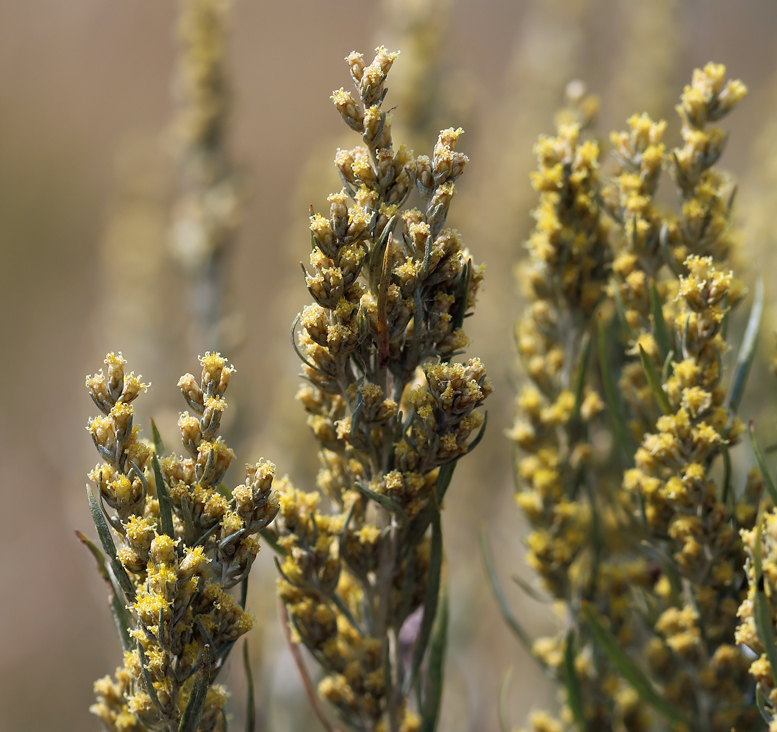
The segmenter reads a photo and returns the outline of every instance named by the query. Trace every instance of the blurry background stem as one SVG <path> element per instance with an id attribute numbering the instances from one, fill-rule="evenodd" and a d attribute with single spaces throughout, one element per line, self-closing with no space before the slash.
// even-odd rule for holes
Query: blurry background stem
<path id="1" fill-rule="evenodd" d="M 173 84 L 178 110 L 173 129 L 173 148 L 178 168 L 179 196 L 173 211 L 172 252 L 188 274 L 191 321 L 189 340 L 193 352 L 217 351 L 224 347 L 225 285 L 226 258 L 238 221 L 238 199 L 233 171 L 226 150 L 226 124 L 230 103 L 225 67 L 227 24 L 231 2 L 227 0 L 180 0 L 177 28 L 178 63 Z"/>

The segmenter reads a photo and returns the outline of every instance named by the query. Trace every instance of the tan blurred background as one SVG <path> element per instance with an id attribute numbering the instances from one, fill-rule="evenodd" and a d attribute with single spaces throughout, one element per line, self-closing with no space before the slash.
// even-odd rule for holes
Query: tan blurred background
<path id="1" fill-rule="evenodd" d="M 182 403 L 175 385 L 178 375 L 197 366 L 186 337 L 185 280 L 165 254 L 168 218 L 175 187 L 164 136 L 171 119 L 174 0 L 0 0 L 0 330 L 3 351 L 0 367 L 0 731 L 97 730 L 100 723 L 88 714 L 94 678 L 113 671 L 120 659 L 101 583 L 73 528 L 93 533 L 84 495 L 85 476 L 97 460 L 84 426 L 94 409 L 82 384 L 108 350 L 120 350 L 154 387 L 137 405 L 144 430 L 154 414 L 169 444 L 175 444 L 175 420 Z M 553 691 L 503 624 L 483 580 L 476 539 L 478 522 L 488 522 L 500 573 L 518 613 L 532 632 L 548 631 L 548 607 L 523 598 L 508 578 L 513 571 L 532 581 L 520 558 L 522 525 L 512 498 L 508 428 L 515 381 L 511 329 L 521 305 L 511 274 L 530 223 L 532 143 L 539 131 L 549 131 L 567 81 L 581 77 L 603 100 L 600 130 L 620 128 L 633 110 L 669 116 L 672 143 L 677 138 L 673 104 L 693 67 L 715 59 L 748 84 L 752 93 L 726 126 L 733 133 L 723 163 L 741 179 L 738 202 L 748 256 L 766 276 L 768 294 L 775 287 L 772 216 L 777 202 L 777 7 L 772 0 L 640 0 L 456 0 L 432 3 L 441 31 L 433 42 L 426 37 L 396 62 L 397 85 L 406 59 L 437 70 L 447 125 L 467 127 L 461 147 L 472 158 L 450 215 L 477 259 L 488 264 L 486 289 L 469 327 L 472 354 L 483 356 L 499 391 L 490 407 L 489 430 L 479 449 L 457 471 L 444 519 L 454 611 L 442 731 L 494 730 L 499 679 L 509 665 L 515 668 L 507 710 L 517 726 L 533 707 L 553 702 Z M 235 0 L 229 61 L 234 98 L 230 155 L 248 184 L 243 223 L 231 258 L 228 290 L 233 346 L 227 354 L 237 366 L 229 426 L 240 463 L 266 456 L 300 486 L 313 486 L 316 450 L 294 398 L 298 365 L 288 342 L 288 327 L 308 298 L 298 268 L 308 249 L 307 208 L 338 186 L 330 163 L 337 145 L 352 144 L 328 98 L 332 90 L 350 83 L 343 57 L 354 48 L 368 54 L 378 42 L 405 51 L 406 21 L 430 0 L 328 0 L 324 2 Z M 265 730 L 315 730 L 278 630 L 270 550 L 261 551 L 249 603 L 259 618 L 251 639 Z M 229 671 L 235 729 L 243 718 L 243 676 L 236 654 Z M 408 132 L 417 153 L 430 152 L 435 139 L 420 123 Z M 397 141 L 404 113 L 401 103 L 395 114 Z M 761 348 L 767 356 L 773 342 L 765 337 Z"/>

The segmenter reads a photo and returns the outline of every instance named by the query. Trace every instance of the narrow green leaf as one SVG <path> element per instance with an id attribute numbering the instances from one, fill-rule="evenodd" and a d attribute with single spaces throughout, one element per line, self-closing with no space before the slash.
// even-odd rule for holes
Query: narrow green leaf
<path id="1" fill-rule="evenodd" d="M 629 326 L 626 315 L 625 306 L 619 289 L 616 282 L 612 280 L 611 284 L 611 288 L 614 298 L 617 317 L 623 331 L 630 338 L 633 334 L 633 329 Z"/>
<path id="2" fill-rule="evenodd" d="M 372 292 L 378 292 L 381 279 L 383 275 L 383 263 L 385 250 L 389 240 L 389 234 L 391 234 L 398 218 L 396 214 L 388 223 L 375 244 L 370 254 L 368 263 L 368 276 L 370 288 Z"/>
<path id="3" fill-rule="evenodd" d="M 764 721 L 769 725 L 773 721 L 772 716 L 767 707 L 767 702 L 761 689 L 760 685 L 756 685 L 756 705 Z"/>
<path id="4" fill-rule="evenodd" d="M 196 540 L 196 534 L 191 509 L 187 495 L 183 495 L 181 499 L 181 512 L 183 517 L 184 531 L 184 540 L 186 545 L 191 546 L 195 544 Z"/>
<path id="5" fill-rule="evenodd" d="M 484 413 L 484 420 L 482 425 L 478 433 L 474 439 L 468 444 L 466 454 L 468 454 L 475 449 L 482 439 L 485 433 L 488 421 L 488 413 L 486 410 Z"/>
<path id="6" fill-rule="evenodd" d="M 590 334 L 586 331 L 581 345 L 579 361 L 575 379 L 574 390 L 575 399 L 574 406 L 570 422 L 575 423 L 579 420 L 583 399 L 585 379 L 590 358 L 591 344 L 591 339 Z"/>
<path id="7" fill-rule="evenodd" d="M 100 508 L 91 490 L 87 486 L 87 493 L 91 514 L 99 537 L 104 550 L 108 558 L 115 577 L 128 602 L 135 602 L 135 591 L 123 566 L 118 559 L 115 544 L 109 528 Z"/>
<path id="8" fill-rule="evenodd" d="M 764 306 L 764 288 L 763 279 L 759 278 L 756 284 L 755 295 L 742 343 L 739 350 L 735 369 L 729 394 L 728 405 L 733 413 L 737 413 L 745 388 L 756 350 L 757 343 Z"/>
<path id="9" fill-rule="evenodd" d="M 756 526 L 756 541 L 753 554 L 754 570 L 754 575 L 757 583 L 762 576 L 763 523 L 764 519 L 762 510 L 759 509 Z"/>
<path id="10" fill-rule="evenodd" d="M 249 577 L 250 576 L 246 575 L 241 582 L 240 601 L 240 606 L 244 611 L 247 603 L 248 591 Z"/>
<path id="11" fill-rule="evenodd" d="M 686 273 L 678 263 L 673 251 L 669 249 L 668 234 L 668 227 L 665 222 L 660 230 L 659 239 L 659 245 L 666 263 L 677 277 L 683 277 Z M 674 155 L 675 169 L 679 177 L 684 175 L 678 161 L 676 154 Z"/>
<path id="12" fill-rule="evenodd" d="M 545 604 L 551 602 L 550 598 L 541 594 L 533 587 L 519 576 L 516 574 L 512 574 L 511 578 L 515 584 L 519 586 L 527 595 L 537 602 Z"/>
<path id="13" fill-rule="evenodd" d="M 495 571 L 492 555 L 485 525 L 480 527 L 480 536 L 481 552 L 487 577 L 490 583 L 492 591 L 497 602 L 504 620 L 532 657 L 539 663 L 539 659 L 533 654 L 531 639 L 513 614 Z"/>
<path id="14" fill-rule="evenodd" d="M 332 596 L 332 601 L 339 610 L 361 637 L 366 636 L 360 625 L 353 615 L 350 609 L 340 595 L 335 591 Z"/>
<path id="15" fill-rule="evenodd" d="M 459 291 L 457 294 L 458 306 L 454 314 L 452 322 L 452 330 L 454 331 L 462 327 L 467 308 L 468 292 L 471 280 L 472 260 L 470 259 L 465 264 L 464 269 L 459 287 Z"/>
<path id="16" fill-rule="evenodd" d="M 146 691 L 154 706 L 162 718 L 166 719 L 165 713 L 161 705 L 155 688 L 153 685 L 148 669 L 148 661 L 141 643 L 137 640 L 137 649 L 143 678 Z"/>
<path id="17" fill-rule="evenodd" d="M 671 350 L 667 355 L 663 363 L 661 373 L 661 382 L 665 383 L 669 377 L 670 368 L 672 364 L 674 356 L 674 350 Z"/>
<path id="18" fill-rule="evenodd" d="M 722 501 L 728 508 L 730 517 L 735 520 L 735 498 L 731 483 L 732 466 L 730 454 L 727 444 L 721 444 L 721 453 L 723 461 L 724 473 L 722 483 Z"/>
<path id="19" fill-rule="evenodd" d="M 627 653 L 622 650 L 613 635 L 603 624 L 596 610 L 588 603 L 584 601 L 582 607 L 583 616 L 597 644 L 613 665 L 623 677 L 635 690 L 643 700 L 672 723 L 688 725 L 683 716 L 666 701 L 656 690 L 650 681 Z"/>
<path id="20" fill-rule="evenodd" d="M 370 489 L 360 481 L 356 481 L 355 484 L 359 491 L 396 516 L 403 524 L 407 523 L 408 519 L 407 515 L 398 503 L 386 495 L 380 494 Z"/>
<path id="21" fill-rule="evenodd" d="M 426 701 L 422 715 L 421 732 L 435 732 L 438 726 L 443 688 L 445 659 L 448 635 L 449 615 L 449 605 L 447 587 L 443 585 L 440 592 L 440 600 L 433 627 L 429 651 L 426 690 Z"/>
<path id="22" fill-rule="evenodd" d="M 774 617 L 769 600 L 766 596 L 762 562 L 763 542 L 763 515 L 759 515 L 754 552 L 754 565 L 756 588 L 754 599 L 754 620 L 762 644 L 771 667 L 772 680 L 777 686 L 777 648 L 775 644 Z"/>
<path id="23" fill-rule="evenodd" d="M 633 440 L 624 421 L 617 389 L 611 372 L 608 358 L 605 328 L 605 322 L 600 318 L 598 333 L 598 351 L 601 375 L 609 414 L 615 438 L 621 449 L 629 465 L 633 462 L 634 449 Z"/>
<path id="24" fill-rule="evenodd" d="M 566 639 L 562 671 L 562 679 L 567 692 L 567 702 L 575 720 L 578 729 L 584 732 L 587 728 L 583 703 L 577 674 L 575 669 L 574 630 L 570 629 L 567 634 Z"/>
<path id="25" fill-rule="evenodd" d="M 211 653 L 209 645 L 205 645 L 203 659 L 197 679 L 195 680 L 189 700 L 179 723 L 178 732 L 196 732 L 201 718 L 206 699 L 207 691 L 210 683 L 211 671 Z"/>
<path id="26" fill-rule="evenodd" d="M 166 455 L 164 444 L 154 419 L 150 419 L 151 424 L 152 438 L 155 449 L 156 457 L 165 457 Z"/>
<path id="27" fill-rule="evenodd" d="M 411 686 L 418 675 L 430 639 L 439 601 L 442 561 L 443 557 L 442 535 L 439 512 L 436 511 L 432 519 L 432 528 L 428 575 L 421 625 L 414 649 L 408 682 Z"/>
<path id="28" fill-rule="evenodd" d="M 667 415 L 671 413 L 672 409 L 667 396 L 663 389 L 660 377 L 654 365 L 647 355 L 642 345 L 639 345 L 640 360 L 650 388 L 663 414 Z"/>
<path id="29" fill-rule="evenodd" d="M 122 594 L 115 579 L 106 565 L 104 555 L 96 545 L 85 535 L 76 529 L 76 536 L 87 548 L 95 559 L 100 575 L 107 584 L 109 589 L 109 599 L 112 616 L 123 651 L 131 650 L 131 640 L 129 634 L 129 630 L 131 626 L 131 620 L 126 608 L 122 601 Z"/>
<path id="30" fill-rule="evenodd" d="M 416 584 L 415 560 L 416 556 L 416 545 L 410 543 L 404 563 L 405 570 L 403 580 L 399 610 L 399 616 L 400 622 L 404 622 L 410 613 L 412 598 Z M 404 670 L 400 665 L 399 673 L 403 674 Z M 401 685 L 404 687 L 404 680 Z"/>
<path id="31" fill-rule="evenodd" d="M 450 462 L 443 465 L 439 468 L 438 476 L 436 482 L 435 487 L 436 505 L 440 506 L 449 487 L 458 461 L 454 459 Z"/>
<path id="32" fill-rule="evenodd" d="M 254 732 L 255 728 L 255 697 L 253 676 L 251 667 L 248 643 L 247 638 L 243 645 L 243 662 L 247 683 L 247 700 L 246 723 L 246 732 Z"/>
<path id="33" fill-rule="evenodd" d="M 278 544 L 278 539 L 274 534 L 271 529 L 267 528 L 260 530 L 259 534 L 276 554 L 280 556 L 286 556 L 286 551 Z"/>
<path id="34" fill-rule="evenodd" d="M 661 300 L 655 282 L 651 280 L 649 293 L 651 314 L 653 322 L 653 334 L 658 345 L 662 361 L 666 360 L 669 354 L 672 350 L 672 339 L 664 317 Z"/>
<path id="35" fill-rule="evenodd" d="M 511 726 L 507 717 L 507 703 L 509 692 L 510 682 L 512 674 L 512 667 L 508 667 L 503 674 L 500 686 L 498 700 L 498 719 L 500 732 L 511 732 Z"/>
<path id="36" fill-rule="evenodd" d="M 170 497 L 157 455 L 152 455 L 152 462 L 159 504 L 160 522 L 163 533 L 175 541 L 175 532 Z"/>
<path id="37" fill-rule="evenodd" d="M 97 564 L 98 572 L 103 579 L 110 584 L 110 576 L 107 569 L 104 555 L 96 545 L 85 535 L 81 531 L 77 530 L 75 532 L 77 537 L 86 547 L 91 553 Z"/>
<path id="38" fill-rule="evenodd" d="M 751 443 L 758 465 L 763 477 L 768 492 L 775 506 L 777 506 L 777 488 L 774 483 L 772 478 L 764 455 L 758 442 L 755 431 L 754 423 L 751 419 L 749 426 L 749 432 Z"/>

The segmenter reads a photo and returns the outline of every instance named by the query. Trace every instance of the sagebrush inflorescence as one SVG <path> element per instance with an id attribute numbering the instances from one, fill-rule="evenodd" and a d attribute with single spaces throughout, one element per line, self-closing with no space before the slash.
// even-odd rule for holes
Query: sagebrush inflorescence
<path id="1" fill-rule="evenodd" d="M 484 402 L 493 390 L 480 359 L 455 360 L 470 348 L 462 326 L 474 309 L 483 274 L 456 231 L 445 224 L 467 157 L 457 149 L 463 129 L 444 129 L 428 158 L 393 142 L 386 81 L 398 55 L 380 46 L 370 64 L 354 51 L 346 59 L 357 94 L 339 88 L 330 99 L 361 145 L 335 153 L 343 189 L 328 196 L 328 213 L 310 215 L 311 254 L 303 275 L 311 299 L 292 324 L 291 337 L 305 383 L 296 396 L 306 411 L 320 461 L 316 490 L 298 490 L 266 460 L 246 466 L 244 482 L 230 490 L 224 480 L 235 454 L 218 435 L 233 369 L 219 353 L 206 352 L 199 380 L 188 373 L 178 383 L 189 409 L 178 420 L 185 456 L 168 454 L 152 421 L 152 441 L 141 440 L 132 403 L 147 387 L 114 352 L 85 384 L 100 413 L 87 426 L 102 461 L 90 474 L 89 503 L 102 549 L 79 532 L 105 581 L 125 660 L 114 676 L 96 681 L 93 712 L 110 732 L 227 732 L 226 689 L 217 681 L 235 643 L 253 627 L 246 609 L 247 583 L 262 533 L 276 553 L 278 602 L 284 632 L 321 726 L 363 732 L 434 732 L 440 720 L 449 614 L 441 510 L 458 461 L 476 447 L 485 432 Z M 777 728 L 777 490 L 750 423 L 757 468 L 742 464 L 740 406 L 753 359 L 764 300 L 760 285 L 740 338 L 738 309 L 749 293 L 735 273 L 737 236 L 731 224 L 735 186 L 717 166 L 727 137 L 717 125 L 746 95 L 742 82 L 726 80 L 723 65 L 696 69 L 677 106 L 682 143 L 667 150 L 667 123 L 637 114 L 610 136 L 611 156 L 591 133 L 599 103 L 573 82 L 553 136 L 540 137 L 532 183 L 539 198 L 521 277 L 528 303 L 514 333 L 525 377 L 511 430 L 517 502 L 528 522 L 526 561 L 539 577 L 529 595 L 550 602 L 561 626 L 555 634 L 532 641 L 508 606 L 482 533 L 487 572 L 509 625 L 560 689 L 559 713 L 534 712 L 529 719 L 533 732 L 576 730 L 725 732 Z M 236 186 L 224 148 L 226 0 L 185 0 L 181 6 L 179 160 L 184 191 L 174 219 L 178 254 L 192 266 L 202 341 L 219 342 L 223 254 L 236 224 Z M 438 41 L 432 4 L 417 32 Z M 669 177 L 677 206 L 663 205 L 660 184 Z"/>
<path id="2" fill-rule="evenodd" d="M 236 641 L 250 629 L 254 619 L 245 610 L 247 578 L 259 548 L 257 534 L 274 519 L 280 504 L 272 486 L 275 466 L 265 461 L 246 466 L 246 481 L 229 492 L 222 480 L 234 454 L 217 434 L 226 403 L 224 397 L 233 369 L 220 354 L 207 354 L 201 361 L 203 369 L 200 381 L 188 373 L 178 382 L 191 413 L 182 413 L 178 422 L 187 456 L 166 455 L 157 433 L 153 444 L 140 440 L 131 402 L 147 387 L 132 373 L 125 375 L 122 354 L 110 354 L 105 358 L 107 369 L 87 378 L 87 390 L 103 415 L 90 420 L 88 428 L 103 462 L 90 473 L 98 498 L 88 489 L 91 508 L 108 563 L 94 544 L 89 543 L 112 590 L 111 605 L 124 652 L 124 664 L 113 679 L 107 676 L 94 684 L 98 702 L 91 708 L 109 730 L 185 730 L 189 732 L 225 729 L 223 707 L 228 692 L 215 681 Z M 240 602 L 229 593 L 229 589 L 243 582 Z"/>
<path id="3" fill-rule="evenodd" d="M 319 493 L 304 494 L 284 484 L 277 531 L 284 554 L 278 588 L 297 641 L 305 645 L 326 674 L 318 689 L 350 730 L 416 730 L 422 718 L 437 718 L 442 673 L 439 640 L 431 639 L 434 622 L 443 634 L 447 607 L 438 601 L 443 557 L 439 510 L 457 460 L 474 447 L 473 436 L 486 425 L 477 409 L 492 390 L 481 361 L 452 362 L 468 345 L 461 324 L 474 303 L 483 268 L 473 264 L 458 232 L 444 227 L 448 208 L 468 158 L 455 150 L 461 130 L 441 131 L 433 156 L 416 158 L 403 146 L 393 148 L 390 115 L 383 110 L 386 77 L 397 55 L 380 48 L 369 65 L 355 52 L 347 60 L 360 99 L 340 88 L 331 99 L 348 125 L 363 137 L 364 146 L 338 151 L 335 159 L 345 189 L 329 197 L 329 217 L 311 216 L 313 274 L 304 274 L 314 302 L 303 311 L 292 331 L 308 384 L 298 393 L 320 447 L 319 488 L 331 504 L 331 514 L 321 510 Z M 425 657 L 429 657 L 419 707 L 413 710 L 409 699 Z M 414 188 L 419 192 L 422 208 L 403 208 Z M 415 630 L 404 631 L 407 619 L 419 611 L 423 615 Z M 297 322 L 302 326 L 297 347 Z"/>
<path id="4" fill-rule="evenodd" d="M 733 185 L 716 167 L 727 135 L 713 124 L 727 114 L 746 93 L 742 82 L 725 80 L 725 67 L 709 63 L 684 91 L 678 108 L 683 144 L 668 153 L 663 142 L 666 125 L 643 114 L 631 117 L 628 131 L 611 134 L 615 167 L 609 180 L 600 172 L 596 145 L 579 142 L 579 127 L 562 126 L 556 138 L 543 138 L 538 146 L 540 168 L 533 181 L 541 196 L 527 271 L 531 303 L 517 329 L 519 354 L 532 383 L 518 399 L 519 417 L 511 434 L 525 454 L 517 461 L 518 501 L 534 529 L 528 538 L 528 561 L 541 575 L 546 592 L 565 603 L 565 629 L 555 638 L 535 642 L 534 653 L 564 684 L 566 704 L 561 719 L 602 729 L 651 729 L 660 720 L 694 730 L 752 729 L 757 717 L 747 655 L 735 646 L 736 611 L 743 598 L 745 559 L 738 529 L 752 530 L 764 482 L 754 472 L 739 489 L 734 484 L 731 452 L 743 431 L 737 412 L 752 359 L 761 305 L 757 301 L 729 386 L 723 383 L 727 324 L 746 291 L 727 268 L 736 241 L 730 225 Z M 677 190 L 678 210 L 674 213 L 655 202 L 662 169 L 668 169 Z M 532 720 L 536 730 L 557 724 L 542 714 Z M 598 337 L 594 370 L 590 340 Z M 628 656 L 644 659 L 635 666 Z"/>

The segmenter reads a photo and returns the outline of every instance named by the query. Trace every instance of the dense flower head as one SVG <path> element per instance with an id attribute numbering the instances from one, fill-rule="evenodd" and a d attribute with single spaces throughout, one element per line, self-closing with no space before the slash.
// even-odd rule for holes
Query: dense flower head
<path id="1" fill-rule="evenodd" d="M 773 608 L 777 582 L 777 551 L 777 511 L 773 508 L 764 512 L 755 527 L 741 530 L 741 535 L 748 557 L 746 568 L 748 585 L 747 595 L 738 609 L 738 615 L 742 622 L 736 630 L 736 642 L 748 647 L 756 655 L 749 667 L 749 673 L 754 679 L 766 703 L 766 710 L 774 725 L 777 718 L 777 684 L 775 680 L 775 671 L 769 659 L 773 657 L 774 649 L 766 646 L 774 641 L 774 628 L 777 622 Z M 763 609 L 759 616 L 759 607 Z"/>
<path id="2" fill-rule="evenodd" d="M 743 549 L 736 529 L 753 525 L 758 481 L 751 477 L 743 491 L 733 489 L 730 452 L 744 431 L 736 412 L 738 401 L 723 386 L 726 322 L 746 293 L 727 265 L 736 238 L 730 226 L 731 184 L 715 166 L 723 150 L 726 135 L 713 125 L 741 100 L 746 90 L 740 82 L 725 80 L 725 68 L 712 64 L 696 71 L 679 104 L 682 146 L 668 152 L 663 141 L 668 125 L 643 114 L 629 117 L 626 130 L 611 134 L 615 175 L 608 181 L 599 169 L 597 146 L 581 141 L 581 128 L 567 124 L 575 116 L 562 113 L 556 137 L 542 137 L 536 149 L 540 168 L 531 178 L 540 198 L 523 274 L 529 300 L 516 331 L 520 362 L 528 381 L 517 398 L 517 418 L 509 434 L 521 450 L 516 457 L 516 499 L 531 526 L 525 558 L 541 577 L 543 587 L 562 609 L 563 625 L 577 632 L 538 639 L 532 650 L 551 674 L 569 679 L 563 666 L 572 636 L 576 646 L 575 666 L 586 722 L 599 729 L 651 729 L 645 706 L 605 662 L 591 662 L 592 646 L 584 628 L 577 627 L 581 598 L 603 618 L 618 644 L 630 655 L 644 649 L 650 672 L 670 704 L 691 720 L 705 719 L 700 729 L 746 729 L 753 721 L 745 658 L 735 647 L 733 634 L 743 581 Z M 656 201 L 662 171 L 667 168 L 676 185 L 680 205 L 674 213 Z M 593 360 L 589 345 L 594 312 L 599 316 L 599 348 Z M 567 697 L 558 730 L 574 725 L 573 702 Z M 542 716 L 532 720 L 534 728 L 555 729 L 557 720 Z"/>
<path id="3" fill-rule="evenodd" d="M 94 685 L 99 700 L 91 709 L 110 730 L 166 730 L 177 727 L 193 693 L 196 678 L 205 674 L 207 690 L 198 730 L 222 729 L 222 708 L 227 695 L 223 687 L 211 683 L 235 641 L 251 629 L 254 620 L 227 590 L 246 578 L 259 548 L 257 534 L 275 518 L 281 503 L 273 489 L 274 465 L 264 460 L 246 467 L 245 482 L 229 493 L 221 481 L 234 455 L 217 434 L 226 402 L 224 397 L 233 369 L 219 353 L 208 353 L 201 359 L 202 373 L 200 380 L 188 373 L 178 382 L 184 398 L 194 414 L 183 413 L 178 423 L 188 458 L 164 454 L 160 440 L 153 445 L 140 440 L 137 427 L 132 426 L 133 409 L 131 403 L 144 386 L 134 375 L 124 376 L 122 356 L 107 355 L 108 374 L 99 373 L 86 379 L 88 391 L 105 415 L 90 421 L 89 429 L 104 463 L 90 473 L 100 497 L 116 514 L 105 516 L 120 540 L 114 567 L 116 602 L 127 603 L 126 616 L 117 614 L 117 623 L 123 623 L 125 662 L 113 681 L 107 677 Z"/>
<path id="4" fill-rule="evenodd" d="M 306 645 L 325 673 L 318 694 L 336 708 L 348 728 L 383 727 L 389 715 L 396 729 L 416 730 L 420 719 L 409 706 L 399 660 L 390 658 L 388 644 L 397 644 L 405 621 L 426 603 L 432 610 L 438 598 L 426 598 L 431 568 L 429 528 L 439 533 L 438 514 L 453 464 L 478 442 L 486 421 L 479 409 L 493 390 L 481 360 L 453 361 L 469 344 L 463 329 L 464 318 L 474 307 L 484 268 L 474 264 L 460 234 L 445 223 L 468 157 L 458 150 L 462 128 L 442 129 L 432 155 L 416 157 L 404 146 L 393 143 L 390 113 L 383 110 L 387 77 L 398 56 L 379 46 L 370 65 L 355 51 L 346 59 L 357 91 L 335 90 L 331 99 L 347 125 L 362 136 L 362 144 L 334 156 L 344 188 L 328 197 L 329 210 L 309 217 L 313 247 L 304 279 L 313 301 L 296 319 L 292 332 L 306 382 L 297 395 L 308 414 L 308 423 L 321 446 L 317 493 L 304 493 L 282 481 L 280 517 L 274 532 L 284 556 L 278 563 L 278 592 L 287 613 L 292 641 Z M 415 209 L 404 205 L 415 188 L 419 197 Z"/>

